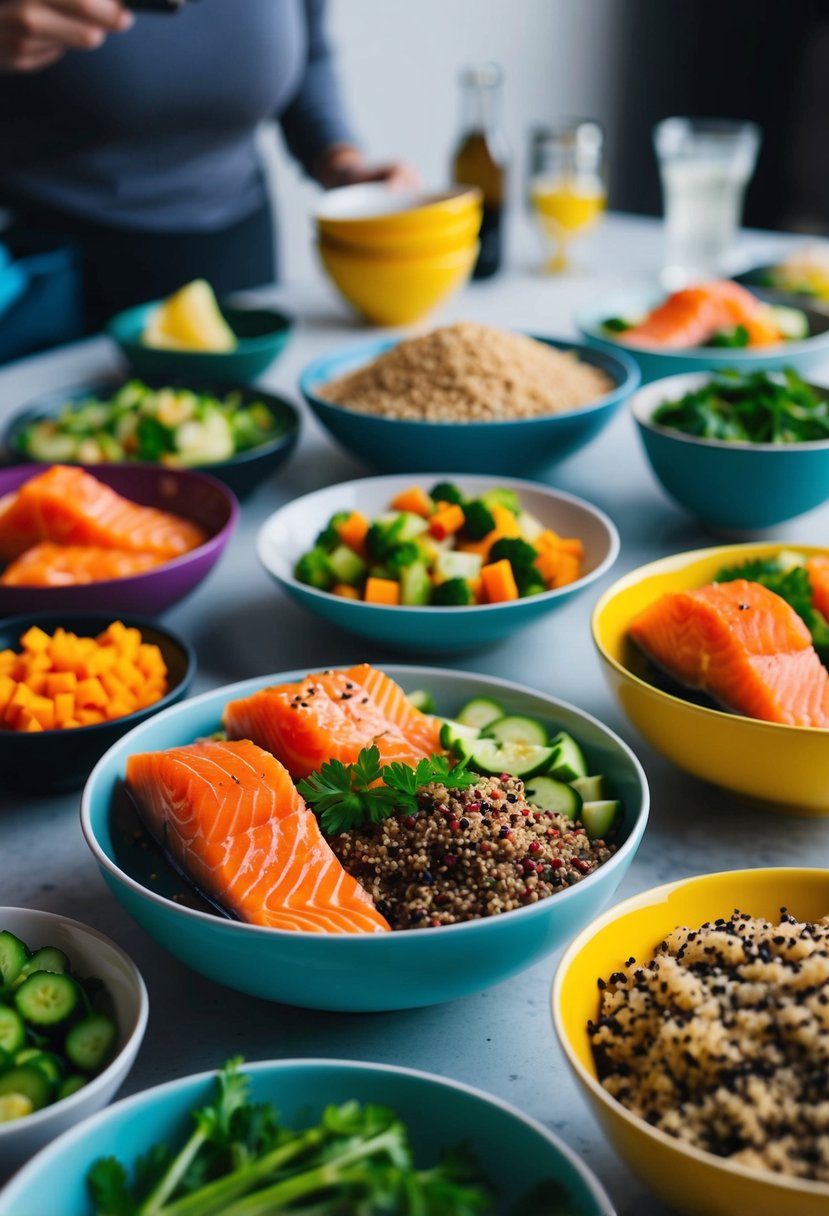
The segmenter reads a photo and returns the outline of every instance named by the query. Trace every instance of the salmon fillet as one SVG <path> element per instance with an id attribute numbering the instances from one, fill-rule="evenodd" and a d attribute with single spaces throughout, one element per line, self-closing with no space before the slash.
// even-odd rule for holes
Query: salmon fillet
<path id="1" fill-rule="evenodd" d="M 129 756 L 125 779 L 150 833 L 171 856 L 183 873 L 212 899 L 244 921 L 274 929 L 323 933 L 363 933 L 388 931 L 390 927 L 376 909 L 370 895 L 344 869 L 322 836 L 316 817 L 306 807 L 286 771 L 274 757 L 250 741 L 222 742 L 210 740 L 164 751 Z"/>
<path id="2" fill-rule="evenodd" d="M 649 314 L 642 322 L 618 335 L 620 341 L 636 346 L 662 346 L 672 348 L 689 348 L 705 345 L 718 331 L 741 325 L 748 331 L 750 347 L 777 344 L 783 339 L 780 331 L 768 318 L 766 309 L 754 295 L 739 284 L 728 280 L 721 280 L 697 285 L 675 292 Z"/>
<path id="3" fill-rule="evenodd" d="M 0 558 L 11 560 L 42 540 L 67 545 L 87 545 L 156 554 L 166 561 L 205 543 L 206 533 L 195 524 L 174 514 L 137 504 L 123 497 L 80 467 L 56 465 L 33 477 L 16 491 L 0 499 Z"/>
<path id="4" fill-rule="evenodd" d="M 157 554 L 79 545 L 59 545 L 47 540 L 31 547 L 9 564 L 0 576 L 0 584 L 19 586 L 63 586 L 112 580 L 135 575 L 163 563 L 165 559 Z"/>
<path id="5" fill-rule="evenodd" d="M 829 621 L 829 556 L 819 556 L 808 559 L 805 565 L 809 574 L 812 591 L 813 606 Z"/>
<path id="6" fill-rule="evenodd" d="M 814 650 L 808 628 L 786 601 L 765 587 L 742 579 L 665 595 L 640 613 L 629 626 L 630 636 L 654 662 L 686 686 L 705 691 L 728 708 L 747 716 L 777 723 L 829 728 L 829 674 Z"/>
<path id="7" fill-rule="evenodd" d="M 309 675 L 304 681 L 268 687 L 226 706 L 222 723 L 231 738 L 249 738 L 275 755 L 294 778 L 305 777 L 327 760 L 337 759 L 346 764 L 356 762 L 361 749 L 377 744 L 383 764 L 398 761 L 411 764 L 441 751 L 438 720 L 413 708 L 398 685 L 383 673 L 365 664 L 348 669 Z"/>

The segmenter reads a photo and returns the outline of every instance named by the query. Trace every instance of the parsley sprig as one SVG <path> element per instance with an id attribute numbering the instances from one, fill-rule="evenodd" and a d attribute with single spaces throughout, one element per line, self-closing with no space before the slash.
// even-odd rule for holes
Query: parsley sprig
<path id="1" fill-rule="evenodd" d="M 367 823 L 378 824 L 396 812 L 415 814 L 419 808 L 417 795 L 421 788 L 433 782 L 442 784 L 450 789 L 464 789 L 480 781 L 480 775 L 469 771 L 464 762 L 457 762 L 454 757 L 436 755 L 422 759 L 413 767 L 401 762 L 381 763 L 379 748 L 374 745 L 361 750 L 355 763 L 346 765 L 337 759 L 324 762 L 320 768 L 298 783 L 297 789 L 306 802 L 315 809 L 325 833 L 336 835 Z"/>

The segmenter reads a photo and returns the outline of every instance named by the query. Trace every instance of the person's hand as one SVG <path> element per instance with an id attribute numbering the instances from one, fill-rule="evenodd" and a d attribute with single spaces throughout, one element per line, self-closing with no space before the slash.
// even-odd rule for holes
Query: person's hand
<path id="1" fill-rule="evenodd" d="M 0 0 L 0 72 L 34 72 L 47 67 L 59 59 L 69 50 L 94 50 L 100 46 L 109 34 L 123 32 L 132 26 L 135 17 L 117 0 Z"/>
<path id="2" fill-rule="evenodd" d="M 396 189 L 416 189 L 422 185 L 420 177 L 415 169 L 403 162 L 393 162 L 377 165 L 373 165 L 366 161 L 360 150 L 350 145 L 340 144 L 326 150 L 317 163 L 315 176 L 326 189 L 367 182 L 383 182 Z"/>

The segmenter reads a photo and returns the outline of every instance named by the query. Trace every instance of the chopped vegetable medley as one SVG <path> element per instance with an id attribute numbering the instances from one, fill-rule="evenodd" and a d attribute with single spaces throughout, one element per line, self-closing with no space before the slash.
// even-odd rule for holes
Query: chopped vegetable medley
<path id="1" fill-rule="evenodd" d="M 745 374 L 730 370 L 716 373 L 708 383 L 673 402 L 663 402 L 651 416 L 654 423 L 700 438 L 738 442 L 785 444 L 829 439 L 829 395 L 804 382 L 794 370 L 788 369 L 781 374 L 761 371 Z"/>
<path id="2" fill-rule="evenodd" d="M 295 568 L 296 579 L 317 589 L 373 604 L 446 607 L 507 602 L 566 585 L 582 577 L 583 545 L 579 539 L 561 537 L 522 508 L 515 490 L 496 488 L 476 498 L 466 498 L 456 485 L 440 482 L 428 493 L 415 485 L 398 494 L 387 511 L 372 522 L 358 511 L 335 513 L 318 536 L 314 547 L 300 558 Z"/>

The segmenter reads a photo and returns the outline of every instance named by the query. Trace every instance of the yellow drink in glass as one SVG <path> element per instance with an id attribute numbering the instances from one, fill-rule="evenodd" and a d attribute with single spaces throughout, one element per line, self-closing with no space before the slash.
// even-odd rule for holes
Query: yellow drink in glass
<path id="1" fill-rule="evenodd" d="M 594 120 L 561 120 L 550 127 L 537 128 L 531 132 L 527 190 L 528 203 L 546 240 L 553 246 L 554 253 L 543 269 L 550 273 L 568 268 L 568 247 L 572 239 L 593 227 L 605 209 L 607 197 L 603 131 Z"/>
<path id="2" fill-rule="evenodd" d="M 534 182 L 530 192 L 531 202 L 538 222 L 544 234 L 555 247 L 555 252 L 545 267 L 553 272 L 567 268 L 567 247 L 571 238 L 588 230 L 597 223 L 606 205 L 606 193 L 601 182 L 581 182 L 558 179 Z"/>

